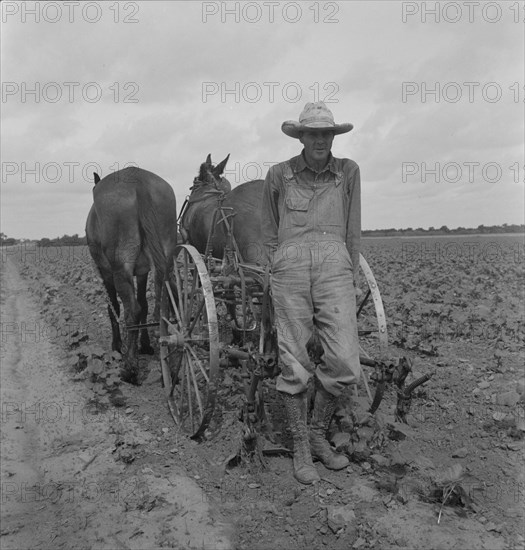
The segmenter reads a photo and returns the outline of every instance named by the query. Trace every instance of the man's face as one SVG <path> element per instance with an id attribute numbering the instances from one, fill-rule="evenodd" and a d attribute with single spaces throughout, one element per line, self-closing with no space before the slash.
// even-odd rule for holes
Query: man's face
<path id="1" fill-rule="evenodd" d="M 307 131 L 303 132 L 300 138 L 300 142 L 304 145 L 306 159 L 321 163 L 327 161 L 329 156 L 334 136 L 333 132 L 328 130 L 322 131 Z"/>

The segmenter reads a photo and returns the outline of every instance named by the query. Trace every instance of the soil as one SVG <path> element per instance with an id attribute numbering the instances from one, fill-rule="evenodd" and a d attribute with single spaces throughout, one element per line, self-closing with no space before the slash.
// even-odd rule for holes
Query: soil
<path id="1" fill-rule="evenodd" d="M 482 339 L 451 338 L 439 343 L 439 354 L 430 354 L 424 346 L 390 346 L 388 356 L 409 358 L 414 366 L 408 382 L 433 372 L 431 380 L 418 388 L 406 426 L 395 419 L 396 392 L 389 389 L 376 415 L 367 415 L 368 402 L 362 385 L 357 396 L 348 395 L 332 430 L 333 441 L 352 459 L 347 469 L 333 473 L 317 462 L 321 483 L 304 487 L 294 480 L 289 455 L 264 456 L 264 463 L 243 454 L 240 461 L 232 460 L 242 447 L 243 423 L 238 419 L 243 402 L 241 374 L 234 368 L 223 369 L 217 407 L 204 442 L 197 443 L 178 432 L 164 401 L 157 356 L 140 356 L 145 377 L 142 386 L 119 384 L 119 397 L 108 404 L 96 392 L 78 361 L 81 347 L 110 349 L 110 330 L 102 287 L 84 250 L 76 247 L 54 258 L 8 251 L 2 257 L 2 386 L 2 522 L 0 542 L 3 548 L 173 548 L 302 549 L 306 548 L 525 549 L 524 516 L 524 394 L 522 345 L 505 350 L 504 363 L 495 360 L 493 347 Z M 290 439 L 279 398 L 270 379 L 264 385 L 266 407 L 278 446 L 290 446 Z M 365 339 L 363 346 L 375 354 L 375 343 Z M 381 287 L 387 306 L 390 297 Z"/>
<path id="2" fill-rule="evenodd" d="M 158 386 L 126 387 L 125 392 L 130 407 L 96 412 L 89 404 L 89 389 L 68 370 L 63 338 L 56 336 L 55 328 L 44 316 L 61 301 L 76 310 L 78 316 L 89 315 L 90 308 L 83 304 L 73 289 L 66 289 L 48 277 L 40 277 L 29 284 L 21 278 L 14 262 L 2 262 L 2 364 L 1 377 L 2 421 L 2 512 L 1 545 L 3 549 L 48 548 L 106 548 L 231 548 L 232 529 L 193 478 L 188 475 L 180 460 L 168 449 L 174 446 L 173 425 L 159 405 Z M 44 311 L 37 297 L 46 284 L 59 287 L 60 298 Z M 146 409 L 152 415 L 148 420 Z"/>

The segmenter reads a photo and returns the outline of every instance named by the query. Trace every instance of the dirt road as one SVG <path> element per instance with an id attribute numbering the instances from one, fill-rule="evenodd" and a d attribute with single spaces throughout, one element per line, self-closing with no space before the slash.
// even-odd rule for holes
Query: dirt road
<path id="1" fill-rule="evenodd" d="M 29 293 L 28 284 L 20 277 L 14 262 L 2 262 L 2 354 L 1 387 L 2 419 L 1 452 L 2 548 L 101 548 L 230 548 L 228 526 L 214 521 L 206 496 L 195 482 L 174 466 L 161 471 L 153 465 L 128 474 L 126 462 L 119 458 L 119 442 L 145 443 L 153 436 L 141 430 L 131 415 L 120 409 L 107 414 L 94 415 L 86 406 L 87 396 L 85 385 L 74 381 L 64 366 L 65 352 L 46 337 L 45 325 L 36 303 Z"/>

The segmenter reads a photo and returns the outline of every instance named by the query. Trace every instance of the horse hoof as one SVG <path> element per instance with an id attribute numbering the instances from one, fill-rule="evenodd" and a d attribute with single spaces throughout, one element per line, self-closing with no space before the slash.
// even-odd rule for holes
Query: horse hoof
<path id="1" fill-rule="evenodd" d="M 139 352 L 141 354 L 150 355 L 154 355 L 154 348 L 150 345 L 145 346 L 145 345 L 140 347 Z"/>
<path id="2" fill-rule="evenodd" d="M 120 377 L 123 382 L 129 383 L 136 386 L 140 385 L 140 380 L 139 382 L 137 372 L 134 372 L 129 370 L 125 370 L 123 369 L 120 373 Z"/>

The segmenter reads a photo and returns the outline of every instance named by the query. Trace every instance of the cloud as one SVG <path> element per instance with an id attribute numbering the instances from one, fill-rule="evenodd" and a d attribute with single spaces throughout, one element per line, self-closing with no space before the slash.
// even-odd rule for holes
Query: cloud
<path id="1" fill-rule="evenodd" d="M 173 187 L 180 205 L 207 153 L 217 162 L 231 152 L 228 177 L 235 186 L 246 179 L 264 177 L 268 165 L 298 154 L 302 145 L 280 132 L 283 120 L 297 119 L 306 101 L 326 100 L 337 121 L 352 121 L 355 130 L 334 139 L 333 154 L 357 160 L 362 170 L 364 227 L 467 225 L 523 222 L 523 183 L 515 183 L 511 166 L 520 165 L 519 180 L 523 180 L 523 26 L 513 22 L 513 11 L 504 5 L 500 22 L 490 23 L 478 16 L 469 24 L 466 11 L 459 23 L 422 21 L 421 11 L 402 22 L 403 3 L 374 2 L 301 3 L 301 15 L 294 24 L 292 7 L 276 6 L 272 24 L 262 11 L 260 21 L 250 23 L 247 18 L 255 19 L 257 6 L 269 9 L 264 3 L 229 3 L 241 15 L 222 13 L 228 2 L 153 2 L 145 3 L 100 3 L 101 20 L 91 24 L 78 14 L 70 24 L 66 12 L 58 23 L 22 21 L 20 12 L 3 25 L 2 58 L 4 83 L 12 84 L 2 102 L 2 230 L 9 235 L 38 237 L 81 232 L 91 203 L 92 171 L 99 171 L 101 176 L 132 162 L 165 178 Z M 447 167 L 449 180 L 456 162 L 464 171 L 457 183 L 422 181 L 423 165 Z M 502 166 L 501 179 L 490 184 L 481 168 L 492 162 Z M 403 181 L 403 163 L 416 163 L 419 172 Z M 480 162 L 474 184 L 468 180 L 467 162 Z M 38 163 L 40 182 L 30 173 Z M 489 100 L 499 87 L 501 99 Z M 480 82 L 471 91 L 464 82 Z M 58 166 L 63 172 L 59 179 L 52 172 Z M 427 90 L 439 85 L 437 97 Z M 39 101 L 29 92 L 37 86 Z M 455 103 L 453 94 L 459 89 L 462 95 Z M 57 90 L 63 95 L 53 103 Z M 134 14 L 127 5 L 139 7 Z"/>

